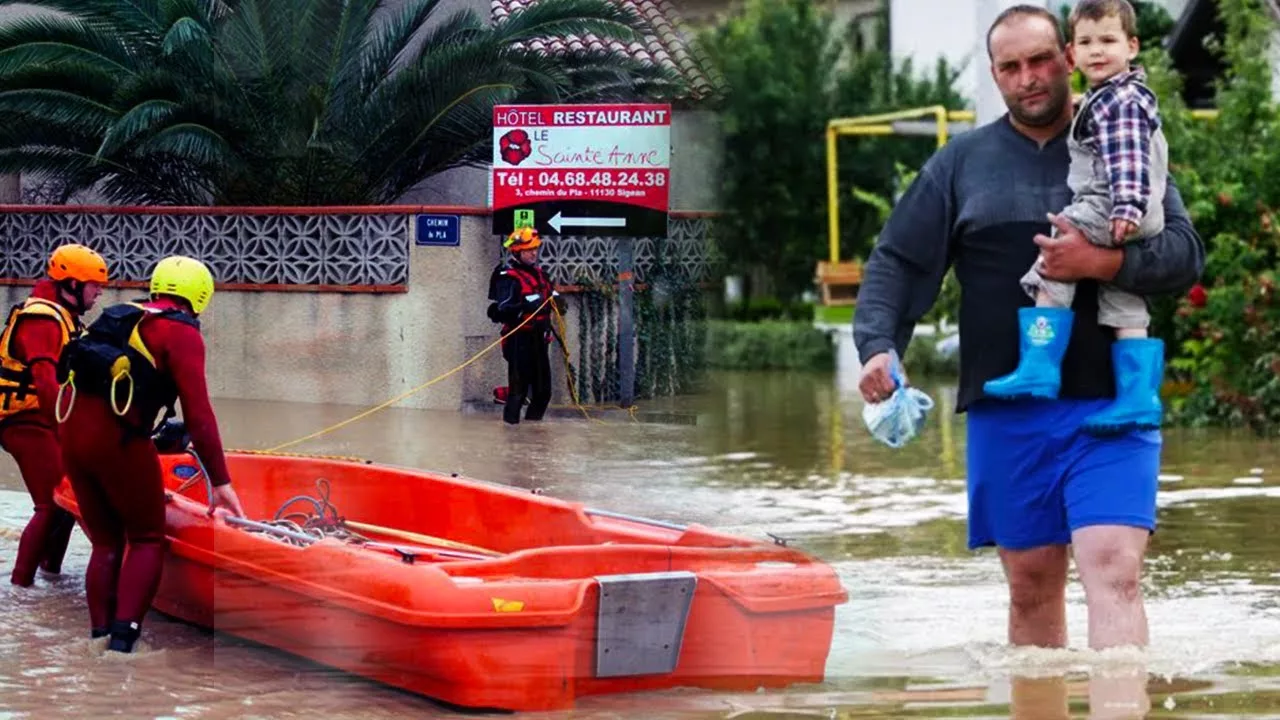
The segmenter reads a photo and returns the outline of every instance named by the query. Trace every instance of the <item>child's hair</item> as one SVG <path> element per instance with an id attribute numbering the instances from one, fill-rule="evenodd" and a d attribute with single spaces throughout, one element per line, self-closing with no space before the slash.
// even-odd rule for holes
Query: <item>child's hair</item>
<path id="1" fill-rule="evenodd" d="M 1074 38 L 1076 25 L 1082 19 L 1097 21 L 1107 17 L 1114 16 L 1119 17 L 1123 31 L 1127 37 L 1134 37 L 1137 33 L 1137 23 L 1135 10 L 1128 0 L 1079 0 L 1069 18 L 1070 35 Z"/>

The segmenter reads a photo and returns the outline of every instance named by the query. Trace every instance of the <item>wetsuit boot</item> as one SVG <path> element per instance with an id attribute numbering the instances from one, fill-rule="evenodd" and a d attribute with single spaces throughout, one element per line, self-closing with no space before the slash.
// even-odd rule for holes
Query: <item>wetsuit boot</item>
<path id="1" fill-rule="evenodd" d="M 106 649 L 112 651 L 126 653 L 131 653 L 137 640 L 140 636 L 140 624 L 136 622 L 116 620 L 112 623 L 110 629 L 110 639 Z"/>
<path id="2" fill-rule="evenodd" d="M 1020 343 L 1020 361 L 1015 371 L 1005 376 L 986 382 L 983 387 L 988 396 L 1004 399 L 1034 398 L 1056 399 L 1061 385 L 1061 363 L 1070 340 L 1074 312 L 1067 308 L 1051 308 L 1025 307 L 1019 309 Z"/>
<path id="3" fill-rule="evenodd" d="M 1115 401 L 1102 410 L 1085 418 L 1082 425 L 1085 431 L 1095 435 L 1121 434 L 1133 430 L 1153 430 L 1161 427 L 1163 410 L 1160 393 L 1163 374 L 1164 342 L 1157 338 L 1131 338 L 1117 340 L 1111 345 L 1117 395 Z"/>
<path id="4" fill-rule="evenodd" d="M 75 517 L 68 512 L 59 508 L 55 513 L 55 519 L 46 546 L 45 555 L 40 564 L 40 569 L 44 572 L 51 575 L 60 575 L 62 565 L 72 532 L 76 524 Z"/>

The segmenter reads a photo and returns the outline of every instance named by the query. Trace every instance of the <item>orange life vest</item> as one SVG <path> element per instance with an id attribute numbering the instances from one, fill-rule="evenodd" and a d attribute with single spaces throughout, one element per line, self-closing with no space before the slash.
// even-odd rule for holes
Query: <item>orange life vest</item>
<path id="1" fill-rule="evenodd" d="M 520 296 L 540 295 L 539 304 L 552 296 L 554 288 L 546 272 L 540 267 L 531 268 L 522 265 L 510 264 L 498 272 L 512 278 L 518 283 Z M 540 309 L 532 320 L 521 327 L 520 331 L 546 331 L 552 313 L 550 302 Z M 501 333 L 505 335 L 526 318 L 522 317 L 515 324 L 503 324 Z"/>
<path id="2" fill-rule="evenodd" d="M 54 302 L 39 298 L 29 298 L 23 303 L 13 307 L 0 337 L 0 420 L 21 412 L 38 410 L 39 404 L 30 365 L 13 356 L 13 333 L 22 317 L 47 317 L 57 321 L 61 332 L 60 347 L 64 347 L 74 337 L 79 335 L 80 329 L 73 315 L 65 308 Z"/>

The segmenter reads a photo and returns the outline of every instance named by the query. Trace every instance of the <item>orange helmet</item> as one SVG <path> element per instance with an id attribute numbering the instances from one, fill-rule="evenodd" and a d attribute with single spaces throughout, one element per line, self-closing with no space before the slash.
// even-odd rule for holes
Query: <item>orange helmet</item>
<path id="1" fill-rule="evenodd" d="M 108 270 L 104 259 L 95 251 L 85 246 L 77 244 L 66 244 L 55 249 L 50 257 L 47 271 L 50 278 L 56 281 L 67 280 L 75 280 L 81 282 L 107 283 L 108 279 Z"/>
<path id="2" fill-rule="evenodd" d="M 517 252 L 534 249 L 540 247 L 541 241 L 538 232 L 535 228 L 526 226 L 517 229 L 508 236 L 504 242 L 504 247 L 512 252 Z"/>

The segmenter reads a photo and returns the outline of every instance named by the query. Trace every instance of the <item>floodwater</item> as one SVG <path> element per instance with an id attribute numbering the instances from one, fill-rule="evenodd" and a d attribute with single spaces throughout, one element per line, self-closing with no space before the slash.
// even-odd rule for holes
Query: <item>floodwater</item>
<path id="1" fill-rule="evenodd" d="M 757 537 L 779 535 L 834 565 L 851 597 L 839 610 L 825 683 L 766 693 L 725 694 L 690 690 L 584 699 L 575 712 L 526 715 L 535 718 L 1139 717 L 1149 703 L 1151 717 L 1280 717 L 1280 531 L 1280 449 L 1243 433 L 1167 432 L 1160 499 L 1160 526 L 1149 556 L 1145 589 L 1153 643 L 1147 653 L 1087 651 L 1083 596 L 1075 577 L 1069 593 L 1070 650 L 1013 652 L 1005 644 L 1006 594 L 994 553 L 965 549 L 964 423 L 951 414 L 952 389 L 926 385 L 939 404 L 924 435 L 900 452 L 872 444 L 862 425 L 851 371 L 830 375 L 718 374 L 705 395 L 647 404 L 697 415 L 697 425 L 561 419 L 509 429 L 494 415 L 388 410 L 298 447 L 299 451 L 350 455 L 507 483 L 602 508 L 677 522 L 695 522 Z M 139 654 L 107 657 L 88 638 L 82 584 L 88 544 L 77 530 L 61 579 L 42 578 L 25 592 L 8 586 L 7 573 L 30 505 L 10 459 L 0 462 L 0 718 L 80 715 L 149 718 L 325 718 L 458 717 L 430 701 L 151 613 Z M 361 408 L 221 400 L 216 403 L 226 442 L 232 448 L 266 448 L 346 418 Z"/>

